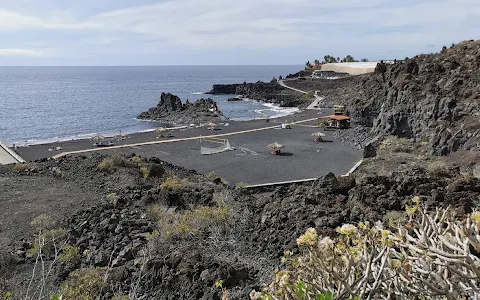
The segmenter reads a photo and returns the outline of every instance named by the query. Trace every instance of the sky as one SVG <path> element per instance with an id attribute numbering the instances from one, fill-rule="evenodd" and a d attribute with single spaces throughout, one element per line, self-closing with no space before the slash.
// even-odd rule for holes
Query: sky
<path id="1" fill-rule="evenodd" d="M 66 65 L 70 66 L 85 65 L 233 65 L 304 64 L 307 60 L 322 59 L 325 54 L 342 57 L 349 54 L 358 59 L 365 58 L 372 60 L 410 57 L 416 54 L 438 52 L 443 46 L 469 39 L 480 39 L 480 0 L 240 0 L 52 0 L 0 0 L 0 65 Z"/>

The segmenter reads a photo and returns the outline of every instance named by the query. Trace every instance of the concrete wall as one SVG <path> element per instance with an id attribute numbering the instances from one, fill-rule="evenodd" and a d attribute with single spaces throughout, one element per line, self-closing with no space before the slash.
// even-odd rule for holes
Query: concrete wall
<path id="1" fill-rule="evenodd" d="M 21 163 L 25 162 L 21 157 L 12 150 L 7 147 L 1 140 L 0 142 L 0 165 L 12 164 L 17 163 Z"/>
<path id="2" fill-rule="evenodd" d="M 322 65 L 321 70 L 324 71 L 331 71 L 343 73 L 347 73 L 351 75 L 358 75 L 362 74 L 371 73 L 375 71 L 375 68 L 378 62 L 356 62 L 354 63 L 331 63 Z"/>

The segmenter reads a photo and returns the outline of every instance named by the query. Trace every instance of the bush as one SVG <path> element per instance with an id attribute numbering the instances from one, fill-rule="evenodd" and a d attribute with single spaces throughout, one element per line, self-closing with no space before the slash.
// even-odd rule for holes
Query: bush
<path id="1" fill-rule="evenodd" d="M 237 190 L 241 190 L 246 189 L 249 185 L 247 183 L 241 182 L 239 183 L 237 183 L 235 187 Z"/>
<path id="2" fill-rule="evenodd" d="M 141 167 L 140 169 L 140 173 L 142 174 L 144 179 L 148 179 L 150 175 L 150 169 L 146 167 Z"/>
<path id="3" fill-rule="evenodd" d="M 217 179 L 218 178 L 219 178 L 218 174 L 217 174 L 213 171 L 211 172 L 206 175 L 205 174 L 205 179 L 208 181 L 213 181 Z"/>
<path id="4" fill-rule="evenodd" d="M 159 229 L 155 232 L 153 237 L 159 238 L 162 240 L 169 240 L 173 238 L 183 238 L 199 236 L 216 227 L 220 227 L 224 226 L 230 214 L 231 208 L 224 203 L 219 202 L 216 206 L 202 206 L 195 209 L 179 212 L 170 211 L 160 206 L 151 207 L 149 213 L 150 219 L 158 221 Z"/>
<path id="5" fill-rule="evenodd" d="M 80 261 L 81 255 L 81 251 L 79 247 L 72 246 L 70 245 L 66 245 L 63 249 L 63 251 L 59 258 L 60 261 L 65 264 L 74 266 L 78 264 Z"/>
<path id="6" fill-rule="evenodd" d="M 444 176 L 448 176 L 449 174 L 448 169 L 448 165 L 444 162 L 440 160 L 435 160 L 428 165 L 427 170 L 432 175 L 441 177 Z"/>
<path id="7" fill-rule="evenodd" d="M 52 229 L 55 224 L 51 216 L 44 214 L 42 214 L 38 216 L 31 221 L 31 225 L 34 227 L 37 232 L 42 232 L 48 229 Z"/>
<path id="8" fill-rule="evenodd" d="M 408 140 L 404 138 L 398 138 L 394 136 L 389 136 L 383 140 L 379 147 L 379 150 L 384 152 L 405 153 L 411 153 L 413 150 L 413 144 Z"/>
<path id="9" fill-rule="evenodd" d="M 313 100 L 315 97 L 313 92 L 307 92 L 309 93 L 305 94 L 305 98 L 308 100 Z"/>
<path id="10" fill-rule="evenodd" d="M 315 229 L 311 228 L 296 240 L 301 252 L 296 258 L 292 253 L 287 251 L 282 261 L 285 265 L 284 269 L 277 272 L 275 280 L 261 292 L 252 291 L 251 299 L 323 299 L 318 296 L 329 292 L 338 295 L 335 299 L 348 299 L 352 297 L 359 299 L 447 299 L 470 299 L 480 296 L 478 288 L 478 275 L 480 271 L 480 212 L 474 212 L 463 220 L 459 219 L 448 209 L 437 209 L 432 213 L 428 213 L 415 197 L 415 205 L 407 208 L 408 219 L 396 229 L 386 230 L 380 222 L 372 226 L 367 222 L 361 223 L 357 226 L 346 224 L 336 230 L 339 235 L 334 239 L 318 236 Z"/>
<path id="11" fill-rule="evenodd" d="M 147 209 L 147 217 L 151 220 L 155 222 L 157 222 L 161 220 L 165 215 L 167 213 L 168 209 L 167 207 L 161 205 L 155 204 L 156 205 L 149 206 Z"/>
<path id="12" fill-rule="evenodd" d="M 98 299 L 106 292 L 108 285 L 104 279 L 106 271 L 104 268 L 89 268 L 87 269 L 79 269 L 72 272 L 67 279 L 63 284 L 59 294 L 62 299 Z"/>
<path id="13" fill-rule="evenodd" d="M 142 162 L 142 158 L 138 156 L 133 156 L 131 159 L 132 161 L 138 164 L 140 164 Z"/>
<path id="14" fill-rule="evenodd" d="M 125 167 L 126 163 L 123 157 L 119 156 L 111 156 L 113 157 L 109 157 L 105 158 L 102 162 L 101 161 L 97 167 L 99 170 L 108 173 L 112 173 L 119 167 Z"/>
<path id="15" fill-rule="evenodd" d="M 173 175 L 172 176 L 168 176 L 168 177 L 164 179 L 164 181 L 160 184 L 160 188 L 163 190 L 176 190 L 181 189 L 185 186 L 185 182 L 177 177 Z"/>
<path id="16" fill-rule="evenodd" d="M 67 231 L 62 228 L 54 228 L 38 233 L 35 237 L 32 248 L 28 252 L 30 256 L 35 257 L 41 254 L 44 256 L 48 256 L 60 251 L 60 249 L 56 248 L 62 244 L 58 241 L 65 238 Z"/>
<path id="17" fill-rule="evenodd" d="M 59 247 L 59 240 L 66 236 L 66 230 L 62 228 L 55 227 L 55 223 L 51 216 L 45 214 L 41 214 L 35 218 L 31 221 L 31 225 L 35 228 L 36 233 L 32 248 L 29 250 L 29 254 L 34 257 L 38 256 L 41 252 L 44 255 L 49 255 L 54 253 L 54 251 L 58 251 L 61 249 L 55 249 L 55 247 Z"/>
<path id="18" fill-rule="evenodd" d="M 14 165 L 13 170 L 20 173 L 25 172 L 29 170 L 34 168 L 34 166 L 30 164 L 26 163 L 19 163 Z"/>
<path id="19" fill-rule="evenodd" d="M 115 193 L 111 193 L 106 196 L 106 197 L 109 202 L 115 206 L 117 205 L 118 201 L 118 195 Z"/>

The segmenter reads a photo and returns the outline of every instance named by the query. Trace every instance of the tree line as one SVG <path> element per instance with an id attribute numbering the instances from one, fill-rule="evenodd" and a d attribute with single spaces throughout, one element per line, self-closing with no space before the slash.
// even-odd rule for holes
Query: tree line
<path id="1" fill-rule="evenodd" d="M 307 68 L 317 67 L 323 64 L 332 63 L 355 62 L 359 62 L 355 58 L 350 55 L 345 56 L 342 60 L 340 57 L 335 58 L 334 56 L 329 55 L 325 55 L 323 61 L 321 62 L 317 59 L 314 60 L 313 64 L 309 61 L 308 60 L 305 64 Z M 368 62 L 368 59 L 365 58 L 360 60 L 362 62 Z"/>

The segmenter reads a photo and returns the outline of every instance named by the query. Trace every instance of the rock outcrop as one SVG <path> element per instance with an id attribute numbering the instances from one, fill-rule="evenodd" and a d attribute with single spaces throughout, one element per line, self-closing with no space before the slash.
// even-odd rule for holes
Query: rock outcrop
<path id="1" fill-rule="evenodd" d="M 216 103 L 211 99 L 200 99 L 193 103 L 189 102 L 188 100 L 183 104 L 179 97 L 168 93 L 169 94 L 162 93 L 160 101 L 156 107 L 150 109 L 146 112 L 141 113 L 137 118 L 143 120 L 147 120 L 158 121 L 180 125 L 186 125 L 194 123 L 202 123 L 209 122 L 228 120 L 218 108 Z"/>
<path id="2" fill-rule="evenodd" d="M 293 95 L 276 81 L 272 81 L 267 83 L 259 81 L 255 83 L 229 84 L 221 85 L 223 84 L 214 85 L 212 90 L 206 94 L 231 94 L 240 95 L 244 98 L 253 99 L 259 101 L 276 104 L 282 107 L 294 107 L 304 105 L 306 101 L 297 95 Z"/>
<path id="3" fill-rule="evenodd" d="M 214 84 L 212 90 L 206 93 L 207 94 L 236 94 L 236 88 L 242 84 L 216 84 L 215 86 Z"/>

